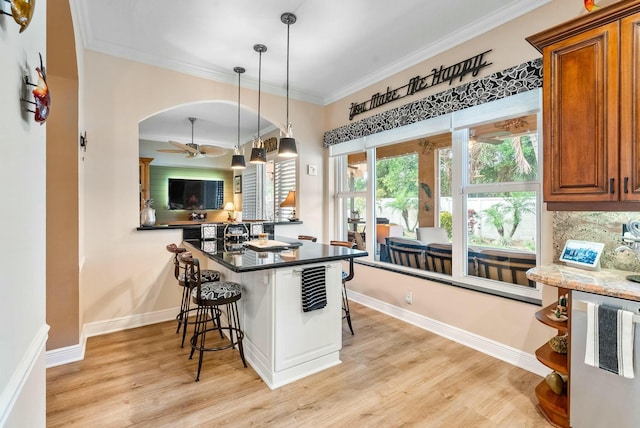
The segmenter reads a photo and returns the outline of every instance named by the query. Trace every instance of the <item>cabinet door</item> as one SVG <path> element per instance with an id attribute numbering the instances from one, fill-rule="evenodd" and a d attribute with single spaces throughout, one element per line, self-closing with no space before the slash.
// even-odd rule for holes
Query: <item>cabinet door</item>
<path id="1" fill-rule="evenodd" d="M 618 201 L 618 195 L 618 56 L 619 23 L 615 22 L 588 31 L 550 45 L 543 50 L 544 134 L 544 200 L 559 202 L 586 201 Z"/>
<path id="2" fill-rule="evenodd" d="M 621 87 L 621 99 L 620 112 L 621 116 L 620 133 L 620 169 L 621 189 L 620 199 L 624 201 L 640 201 L 640 57 L 640 12 L 625 18 L 621 22 Z"/>

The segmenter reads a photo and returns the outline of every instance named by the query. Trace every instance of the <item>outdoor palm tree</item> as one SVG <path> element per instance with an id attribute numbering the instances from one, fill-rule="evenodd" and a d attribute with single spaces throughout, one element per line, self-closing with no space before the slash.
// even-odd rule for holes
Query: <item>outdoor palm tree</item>
<path id="1" fill-rule="evenodd" d="M 481 212 L 496 229 L 500 237 L 500 240 L 503 245 L 509 245 L 518 228 L 521 223 L 524 214 L 535 214 L 535 201 L 530 195 L 514 193 L 510 196 L 503 196 L 505 203 L 498 203 Z M 511 228 L 507 231 L 506 229 L 510 222 Z"/>
<path id="2" fill-rule="evenodd" d="M 527 195 L 517 194 L 513 194 L 512 196 L 503 198 L 507 203 L 505 210 L 511 214 L 512 223 L 509 238 L 512 239 L 516 231 L 522 220 L 523 214 L 535 214 L 535 200 Z"/>
<path id="3" fill-rule="evenodd" d="M 401 192 L 397 193 L 394 200 L 387 203 L 386 207 L 396 211 L 400 212 L 402 218 L 408 231 L 412 232 L 415 228 L 417 224 L 417 219 L 413 226 L 409 226 L 409 210 L 416 210 L 418 205 L 417 197 L 405 189 Z"/>

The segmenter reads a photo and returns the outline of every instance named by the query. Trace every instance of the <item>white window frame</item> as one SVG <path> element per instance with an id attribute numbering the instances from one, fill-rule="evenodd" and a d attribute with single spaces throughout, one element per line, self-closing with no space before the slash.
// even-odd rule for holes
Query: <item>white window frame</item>
<path id="1" fill-rule="evenodd" d="M 337 206 L 335 223 L 337 236 L 346 236 L 345 221 L 342 217 L 344 198 L 356 196 L 366 198 L 367 211 L 365 220 L 367 227 L 366 249 L 370 255 L 364 260 L 373 264 L 378 264 L 382 267 L 389 267 L 388 263 L 375 261 L 376 248 L 375 225 L 375 148 L 448 132 L 452 132 L 452 147 L 455 159 L 467 159 L 468 128 L 476 124 L 507 116 L 516 116 L 536 112 L 538 117 L 538 181 L 534 183 L 509 183 L 509 191 L 517 191 L 521 190 L 536 191 L 536 251 L 538 264 L 543 244 L 541 237 L 541 218 L 543 213 L 542 188 L 541 184 L 542 170 L 542 121 L 541 117 L 542 101 L 542 89 L 532 90 L 495 101 L 361 138 L 329 147 L 329 156 L 335 160 L 336 186 L 342 186 L 343 176 L 346 172 L 346 158 L 348 154 L 367 150 L 367 164 L 369 176 L 366 192 L 346 192 L 342 189 L 335 188 Z M 463 189 L 468 193 L 481 192 L 484 185 L 463 185 L 466 181 L 466 162 L 458 161 L 453 164 L 452 179 L 453 217 L 454 221 L 452 243 L 452 263 L 453 267 L 451 276 L 394 265 L 393 269 L 450 282 L 454 285 L 539 304 L 541 300 L 541 289 L 539 285 L 534 288 L 504 283 L 466 275 L 467 219 Z"/>

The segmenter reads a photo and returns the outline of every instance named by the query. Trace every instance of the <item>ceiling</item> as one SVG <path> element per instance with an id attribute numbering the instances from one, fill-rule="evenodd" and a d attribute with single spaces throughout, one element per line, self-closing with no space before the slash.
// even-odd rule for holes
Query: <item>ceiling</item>
<path id="1" fill-rule="evenodd" d="M 262 56 L 262 91 L 285 96 L 287 26 L 279 20 L 282 13 L 293 12 L 298 21 L 290 26 L 290 97 L 322 105 L 329 104 L 526 13 L 550 1 L 512 0 L 405 0 L 399 1 L 377 0 L 183 0 L 178 2 L 166 0 L 118 0 L 102 1 L 74 0 L 73 4 L 85 48 L 161 67 L 237 85 L 238 76 L 232 69 L 240 65 L 247 70 L 241 77 L 242 87 L 257 89 L 259 55 L 252 48 L 258 42 L 269 48 Z M 167 143 L 170 139 L 186 143 L 191 141 L 191 125 L 186 117 L 196 117 L 194 142 L 232 148 L 237 139 L 237 103 L 198 103 L 162 113 L 141 123 L 139 138 Z M 258 122 L 254 111 L 242 112 L 241 144 L 251 140 Z M 271 124 L 261 123 L 263 135 Z"/>

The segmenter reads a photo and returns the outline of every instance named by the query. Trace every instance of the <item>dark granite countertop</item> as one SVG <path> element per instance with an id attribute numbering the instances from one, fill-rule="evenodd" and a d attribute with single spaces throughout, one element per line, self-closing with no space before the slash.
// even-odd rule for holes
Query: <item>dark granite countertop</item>
<path id="1" fill-rule="evenodd" d="M 344 260 L 353 257 L 363 257 L 369 254 L 365 251 L 357 250 L 348 248 L 304 241 L 293 240 L 288 238 L 275 237 L 276 241 L 292 244 L 284 249 L 261 251 L 255 251 L 246 247 L 243 243 L 226 243 L 221 240 L 184 240 L 187 248 L 191 247 L 203 252 L 211 259 L 236 272 L 244 272 L 309 264 L 328 261 Z"/>
<path id="2" fill-rule="evenodd" d="M 137 227 L 137 230 L 142 231 L 176 229 L 191 229 L 200 228 L 204 224 L 219 224 L 224 225 L 233 223 L 224 222 L 190 221 L 178 221 L 174 223 L 164 224 L 158 224 L 151 226 L 141 226 Z M 298 225 L 304 223 L 301 221 L 282 221 L 278 222 L 255 220 L 246 220 L 241 223 L 251 223 L 255 222 L 268 224 L 272 224 L 280 226 L 285 225 Z"/>

